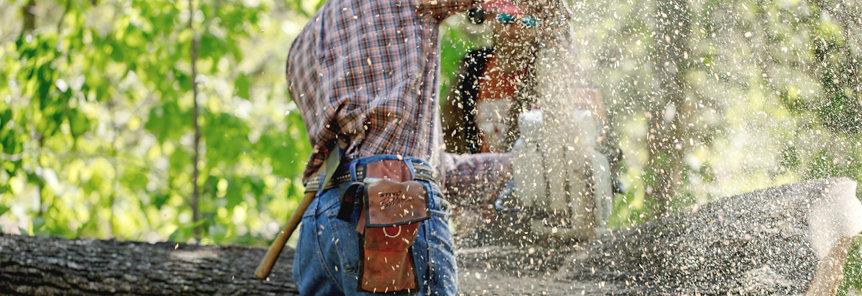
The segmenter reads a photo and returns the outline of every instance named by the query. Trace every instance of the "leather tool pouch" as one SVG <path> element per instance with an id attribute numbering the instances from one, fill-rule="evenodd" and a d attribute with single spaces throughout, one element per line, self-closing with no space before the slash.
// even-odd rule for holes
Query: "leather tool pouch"
<path id="1" fill-rule="evenodd" d="M 376 293 L 409 292 L 417 290 L 418 284 L 412 256 L 411 248 L 417 237 L 420 223 L 430 218 L 427 206 L 427 191 L 421 183 L 416 182 L 403 160 L 385 160 L 366 165 L 365 194 L 361 194 L 362 204 L 357 230 L 360 234 L 362 250 L 359 284 L 359 290 Z"/>

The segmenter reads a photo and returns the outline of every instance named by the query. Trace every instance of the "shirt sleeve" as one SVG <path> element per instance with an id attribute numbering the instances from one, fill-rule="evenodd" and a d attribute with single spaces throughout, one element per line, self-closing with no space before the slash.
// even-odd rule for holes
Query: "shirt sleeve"
<path id="1" fill-rule="evenodd" d="M 492 205 L 512 175 L 512 168 L 509 154 L 490 153 L 457 155 L 457 154 L 443 153 L 440 168 L 443 185 L 449 201 L 459 205 Z"/>
<path id="2" fill-rule="evenodd" d="M 417 9 L 420 14 L 429 14 L 440 20 L 442 20 L 454 14 L 465 11 L 475 6 L 475 3 L 482 0 L 414 0 L 416 3 Z"/>

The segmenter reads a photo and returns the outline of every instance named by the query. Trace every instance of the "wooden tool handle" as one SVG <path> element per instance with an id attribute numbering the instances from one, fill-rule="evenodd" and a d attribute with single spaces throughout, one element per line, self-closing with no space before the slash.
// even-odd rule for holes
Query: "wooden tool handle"
<path id="1" fill-rule="evenodd" d="M 308 192 L 292 215 L 290 219 L 283 229 L 272 243 L 267 252 L 260 263 L 255 272 L 256 277 L 260 279 L 266 279 L 270 274 L 282 251 L 287 242 L 294 232 L 300 223 L 304 213 L 316 196 L 316 192 Z"/>

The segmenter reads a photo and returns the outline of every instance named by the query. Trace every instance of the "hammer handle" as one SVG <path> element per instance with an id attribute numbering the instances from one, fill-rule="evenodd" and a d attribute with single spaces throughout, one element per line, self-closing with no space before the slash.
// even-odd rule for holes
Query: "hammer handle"
<path id="1" fill-rule="evenodd" d="M 307 192 L 302 201 L 292 215 L 290 219 L 283 229 L 272 243 L 267 252 L 260 263 L 255 272 L 256 277 L 260 279 L 266 279 L 270 274 L 282 251 L 287 242 L 294 232 L 300 223 L 304 213 L 316 196 L 316 192 Z"/>

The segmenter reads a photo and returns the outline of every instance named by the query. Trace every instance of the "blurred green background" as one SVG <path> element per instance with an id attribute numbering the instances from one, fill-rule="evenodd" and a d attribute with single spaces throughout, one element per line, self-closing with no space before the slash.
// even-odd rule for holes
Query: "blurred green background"
<path id="1" fill-rule="evenodd" d="M 288 95 L 283 70 L 290 43 L 324 0 L 196 0 L 192 27 L 187 1 L 139 0 L 1 0 L 0 13 L 0 223 L 3 232 L 36 235 L 223 244 L 267 245 L 302 196 L 301 173 L 310 150 L 302 121 Z M 630 192 L 616 198 L 612 226 L 620 227 L 641 223 L 664 211 L 673 211 L 728 195 L 806 179 L 840 175 L 862 181 L 862 7 L 858 1 L 750 0 L 740 1 L 698 0 L 596 1 L 573 1 L 576 18 L 573 26 L 583 80 L 602 91 L 613 119 L 613 128 L 625 154 L 623 179 Z M 447 20 L 442 31 L 442 94 L 446 94 L 468 49 L 491 45 L 486 27 L 467 24 L 462 15 Z M 194 151 L 191 49 L 196 39 L 201 145 Z M 857 243 L 846 272 L 845 287 L 862 288 L 862 267 Z M 199 200 L 192 199 L 193 154 L 200 154 Z"/>

